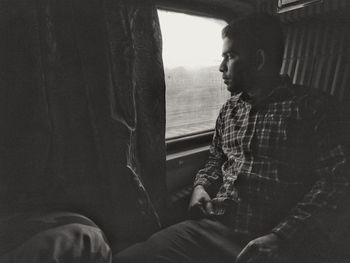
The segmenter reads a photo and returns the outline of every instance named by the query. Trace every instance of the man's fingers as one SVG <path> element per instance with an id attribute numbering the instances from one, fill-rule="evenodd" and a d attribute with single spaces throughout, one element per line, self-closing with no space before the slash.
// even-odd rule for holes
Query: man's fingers
<path id="1" fill-rule="evenodd" d="M 214 213 L 213 209 L 213 205 L 211 201 L 207 201 L 206 203 L 205 201 L 205 208 L 206 212 L 208 215 L 212 215 Z"/>
<path id="2" fill-rule="evenodd" d="M 199 187 L 197 187 L 193 192 L 189 206 L 189 213 L 190 217 L 197 218 L 210 215 L 213 213 L 213 210 L 210 197 L 207 192 L 203 189 Z"/>
<path id="3" fill-rule="evenodd" d="M 190 218 L 197 219 L 203 217 L 206 213 L 205 209 L 204 208 L 202 203 L 197 202 L 193 204 L 189 208 L 189 214 Z"/>
<path id="4" fill-rule="evenodd" d="M 244 247 L 242 251 L 238 255 L 235 263 L 247 263 L 249 259 L 253 257 L 258 251 L 258 250 L 257 246 L 253 243 L 248 243 L 248 245 Z"/>

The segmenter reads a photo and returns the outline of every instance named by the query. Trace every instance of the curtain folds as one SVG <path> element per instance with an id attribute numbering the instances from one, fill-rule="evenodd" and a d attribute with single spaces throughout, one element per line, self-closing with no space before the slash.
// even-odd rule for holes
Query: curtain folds
<path id="1" fill-rule="evenodd" d="M 0 153 L 0 203 L 3 213 L 37 209 L 65 209 L 84 213 L 99 223 L 113 242 L 126 242 L 147 235 L 160 227 L 156 210 L 160 208 L 165 192 L 165 91 L 163 67 L 161 57 L 161 37 L 156 9 L 152 1 L 100 0 L 5 0 L 0 2 L 0 96 L 1 118 L 4 127 L 0 133 L 1 146 Z"/>

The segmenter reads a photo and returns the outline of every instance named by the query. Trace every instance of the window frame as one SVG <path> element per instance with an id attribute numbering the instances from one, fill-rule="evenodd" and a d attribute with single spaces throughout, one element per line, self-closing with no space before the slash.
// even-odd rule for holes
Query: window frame
<path id="1" fill-rule="evenodd" d="M 177 136 L 169 138 L 165 138 L 166 147 L 167 155 L 189 150 L 191 149 L 204 147 L 210 145 L 214 132 L 214 127 L 213 129 L 205 130 L 199 132 L 195 132 Z M 186 14 L 188 15 L 199 16 L 205 18 L 210 18 L 219 19 L 229 23 L 228 15 L 227 11 L 221 8 L 217 8 L 214 12 L 204 5 L 197 9 L 186 8 L 170 6 L 166 4 L 159 4 L 155 5 L 157 10 L 167 11 Z"/>
<path id="2" fill-rule="evenodd" d="M 210 130 L 207 130 L 195 133 L 188 134 L 167 139 L 166 140 L 166 148 L 167 154 L 172 154 L 176 153 L 180 151 L 184 151 L 189 150 L 195 148 L 199 148 L 205 146 L 207 146 L 211 141 L 213 136 L 214 130 L 214 129 Z"/>
<path id="3" fill-rule="evenodd" d="M 158 0 L 156 2 L 156 9 L 161 10 L 175 12 L 204 17 L 211 18 L 220 19 L 226 21 L 228 24 L 232 18 L 239 15 L 232 10 L 219 6 L 214 5 L 210 6 L 208 4 L 192 3 L 187 0 L 185 4 L 180 1 Z"/>

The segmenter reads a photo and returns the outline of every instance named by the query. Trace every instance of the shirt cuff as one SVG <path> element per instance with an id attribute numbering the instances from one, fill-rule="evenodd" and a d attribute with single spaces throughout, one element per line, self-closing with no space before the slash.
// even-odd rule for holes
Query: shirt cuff
<path id="1" fill-rule="evenodd" d="M 199 185 L 203 186 L 206 191 L 209 189 L 211 185 L 210 181 L 205 178 L 196 178 L 194 182 L 193 187 L 194 188 Z"/>

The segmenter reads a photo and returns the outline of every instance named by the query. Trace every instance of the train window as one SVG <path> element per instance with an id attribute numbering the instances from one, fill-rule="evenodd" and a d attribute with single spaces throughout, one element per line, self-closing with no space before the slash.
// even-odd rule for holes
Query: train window
<path id="1" fill-rule="evenodd" d="M 222 81 L 220 73 L 218 69 L 221 61 L 221 50 L 222 46 L 221 33 L 221 29 L 226 25 L 226 21 L 211 18 L 203 17 L 168 11 L 158 10 L 163 40 L 163 58 L 165 74 L 166 92 L 166 139 L 170 139 L 209 131 L 214 128 L 217 115 L 222 104 L 228 99 L 229 95 Z"/>

